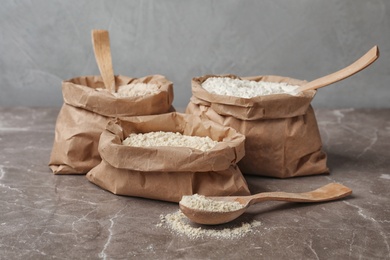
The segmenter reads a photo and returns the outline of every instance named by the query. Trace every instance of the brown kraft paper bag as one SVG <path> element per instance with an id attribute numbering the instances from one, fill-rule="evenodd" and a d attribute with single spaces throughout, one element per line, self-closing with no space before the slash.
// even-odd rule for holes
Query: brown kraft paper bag
<path id="1" fill-rule="evenodd" d="M 183 195 L 200 194 L 213 196 L 224 195 L 250 195 L 246 181 L 236 164 L 244 155 L 244 136 L 233 129 L 193 115 L 188 115 L 174 112 L 160 115 L 140 116 L 110 121 L 100 137 L 99 151 L 103 161 L 87 173 L 86 177 L 93 183 L 115 194 L 140 197 L 175 202 L 179 202 Z M 167 146 L 149 147 L 137 147 L 122 145 L 122 141 L 132 133 L 146 133 L 155 131 L 172 132 L 178 132 L 185 135 L 196 136 L 208 136 L 212 139 L 220 142 L 210 150 L 204 152 L 200 150 L 187 147 L 171 147 Z"/>
<path id="2" fill-rule="evenodd" d="M 260 96 L 252 98 L 243 98 L 213 94 L 202 88 L 201 84 L 209 77 L 224 77 L 239 78 L 233 75 L 207 75 L 207 76 L 192 79 L 192 98 L 186 109 L 187 113 L 198 115 L 224 125 L 232 127 L 246 136 L 245 147 L 245 157 L 237 164 L 244 174 L 267 176 L 281 178 L 329 173 L 326 163 L 326 155 L 322 150 L 322 144 L 318 127 L 314 112 L 310 104 L 316 92 L 314 90 L 306 91 L 296 96 L 285 94 L 277 94 Z M 278 76 L 242 77 L 247 80 L 277 82 L 284 82 L 294 85 L 301 85 L 307 81 Z"/>
<path id="3" fill-rule="evenodd" d="M 58 115 L 55 130 L 55 137 L 51 154 L 49 165 L 54 174 L 84 174 L 98 164 L 101 160 L 98 150 L 98 144 L 99 138 L 107 123 L 111 118 L 141 115 L 145 115 L 166 113 L 172 111 L 173 91 L 173 84 L 163 76 L 159 75 L 153 75 L 140 78 L 133 78 L 119 75 L 114 77 L 116 86 L 121 86 L 136 83 L 148 83 L 158 85 L 160 90 L 157 94 L 153 94 L 140 96 L 120 97 L 116 97 L 109 92 L 104 90 L 104 84 L 101 76 L 88 76 L 73 78 L 62 83 L 62 90 L 64 103 Z"/>

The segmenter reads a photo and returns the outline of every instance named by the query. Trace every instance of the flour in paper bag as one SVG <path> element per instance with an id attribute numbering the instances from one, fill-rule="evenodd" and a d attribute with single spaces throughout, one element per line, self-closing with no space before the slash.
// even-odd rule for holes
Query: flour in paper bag
<path id="1" fill-rule="evenodd" d="M 285 94 L 296 95 L 300 92 L 296 91 L 299 86 L 294 85 L 290 85 L 282 82 L 280 83 L 275 82 L 259 81 L 248 80 L 234 79 L 227 77 L 211 77 L 202 83 L 202 87 L 209 92 L 214 94 L 237 97 L 246 98 L 252 98 L 257 96 L 261 96 L 275 94 Z"/>
<path id="2" fill-rule="evenodd" d="M 118 87 L 117 92 L 113 93 L 112 94 L 116 97 L 120 97 L 118 98 L 125 97 L 135 97 L 159 94 L 157 93 L 161 92 L 159 85 L 155 84 L 145 83 L 130 83 L 132 84 L 123 85 Z M 95 89 L 98 91 L 108 91 L 107 89 L 99 88 Z"/>
<path id="3" fill-rule="evenodd" d="M 152 147 L 161 146 L 182 147 L 186 147 L 200 150 L 205 151 L 212 149 L 218 142 L 213 140 L 207 136 L 204 137 L 183 135 L 177 132 L 176 133 L 170 132 L 156 131 L 158 132 L 140 133 L 131 133 L 121 144 L 130 146 L 139 147 Z"/>

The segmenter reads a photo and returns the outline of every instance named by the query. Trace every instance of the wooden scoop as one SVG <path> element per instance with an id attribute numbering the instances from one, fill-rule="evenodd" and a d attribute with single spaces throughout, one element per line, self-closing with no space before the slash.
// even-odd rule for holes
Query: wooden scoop
<path id="1" fill-rule="evenodd" d="M 371 49 L 364 55 L 359 59 L 347 67 L 338 71 L 328 75 L 309 82 L 302 86 L 297 89 L 298 93 L 300 91 L 312 90 L 320 88 L 331 84 L 346 78 L 362 70 L 374 62 L 379 56 L 379 50 L 377 46 L 375 46 Z"/>
<path id="2" fill-rule="evenodd" d="M 347 196 L 351 194 L 352 190 L 347 187 L 337 183 L 331 183 L 315 190 L 309 192 L 301 193 L 273 192 L 266 192 L 248 196 L 205 197 L 209 199 L 226 202 L 238 202 L 242 204 L 242 208 L 237 210 L 220 212 L 221 211 L 209 211 L 196 209 L 187 207 L 179 203 L 180 210 L 192 221 L 199 224 L 212 225 L 227 223 L 237 218 L 245 212 L 245 211 L 250 205 L 264 201 L 276 201 L 299 202 L 321 202 L 339 199 Z"/>
<path id="3" fill-rule="evenodd" d="M 109 33 L 105 30 L 92 30 L 92 40 L 95 57 L 96 61 L 106 89 L 112 93 L 116 93 L 115 85 L 115 81 L 112 63 L 112 60 L 110 48 Z"/>

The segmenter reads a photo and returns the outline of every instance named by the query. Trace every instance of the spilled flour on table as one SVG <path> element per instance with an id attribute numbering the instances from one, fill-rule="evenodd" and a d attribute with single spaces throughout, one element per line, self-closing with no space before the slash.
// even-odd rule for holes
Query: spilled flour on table
<path id="1" fill-rule="evenodd" d="M 381 174 L 380 178 L 383 179 L 385 179 L 390 180 L 390 174 Z"/>
<path id="2" fill-rule="evenodd" d="M 254 220 L 249 222 L 233 223 L 221 225 L 210 226 L 204 225 L 200 225 L 193 223 L 180 211 L 165 215 L 160 215 L 160 223 L 155 226 L 160 227 L 166 227 L 170 229 L 177 234 L 184 235 L 192 239 L 204 238 L 207 237 L 223 239 L 233 239 L 242 237 L 256 231 L 254 228 L 260 226 L 261 222 Z"/>

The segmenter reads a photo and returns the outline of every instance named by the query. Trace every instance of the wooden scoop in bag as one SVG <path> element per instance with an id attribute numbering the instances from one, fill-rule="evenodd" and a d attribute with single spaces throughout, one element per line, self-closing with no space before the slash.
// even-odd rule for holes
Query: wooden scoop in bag
<path id="1" fill-rule="evenodd" d="M 115 81 L 112 63 L 112 60 L 110 48 L 109 33 L 105 30 L 92 30 L 92 40 L 95 57 L 96 61 L 106 89 L 112 93 L 116 93 L 115 85 Z"/>
<path id="2" fill-rule="evenodd" d="M 346 78 L 362 70 L 374 62 L 379 56 L 379 51 L 378 46 L 375 46 L 371 49 L 364 55 L 359 59 L 347 67 L 338 71 L 320 78 L 314 80 L 309 82 L 302 86 L 297 89 L 298 92 L 303 91 L 310 90 L 314 90 L 331 84 Z"/>

